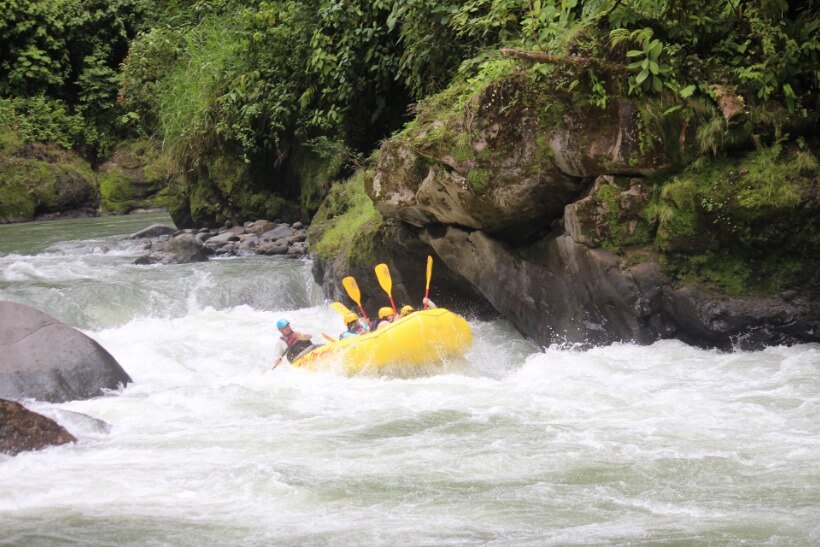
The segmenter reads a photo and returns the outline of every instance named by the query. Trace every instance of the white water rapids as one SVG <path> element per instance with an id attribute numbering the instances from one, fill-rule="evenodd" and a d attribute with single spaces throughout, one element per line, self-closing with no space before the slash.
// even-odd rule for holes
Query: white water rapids
<path id="1" fill-rule="evenodd" d="M 465 362 L 411 377 L 344 376 L 331 372 L 309 372 L 285 366 L 271 372 L 276 320 L 283 316 L 306 332 L 338 334 L 343 327 L 310 278 L 309 262 L 251 257 L 172 266 L 133 266 L 140 244 L 117 236 L 165 218 L 155 216 L 76 220 L 0 227 L 0 298 L 32 305 L 84 331 L 109 350 L 135 381 L 124 390 L 90 400 L 62 403 L 26 402 L 30 409 L 55 418 L 80 440 L 75 444 L 0 458 L 0 545 L 247 544 L 320 545 L 597 544 L 601 543 L 816 544 L 820 541 L 820 345 L 807 345 L 731 353 L 701 350 L 672 340 L 645 346 L 618 344 L 586 351 L 533 347 L 505 321 L 471 322 L 476 341 Z"/>

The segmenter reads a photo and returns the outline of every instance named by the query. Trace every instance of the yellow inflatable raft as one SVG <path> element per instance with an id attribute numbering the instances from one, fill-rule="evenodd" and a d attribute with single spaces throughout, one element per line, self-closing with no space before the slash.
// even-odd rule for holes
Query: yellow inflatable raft
<path id="1" fill-rule="evenodd" d="M 388 326 L 368 334 L 344 339 L 324 345 L 295 360 L 294 366 L 312 368 L 342 366 L 347 373 L 355 373 L 366 369 L 375 370 L 394 365 L 418 365 L 439 363 L 446 359 L 462 356 L 472 346 L 472 333 L 468 323 L 460 316 L 444 308 L 417 311 L 397 320 Z"/>

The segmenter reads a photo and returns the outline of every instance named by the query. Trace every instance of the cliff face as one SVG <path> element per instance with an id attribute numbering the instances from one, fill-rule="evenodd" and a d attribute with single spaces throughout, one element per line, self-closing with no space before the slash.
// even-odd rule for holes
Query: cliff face
<path id="1" fill-rule="evenodd" d="M 404 225 L 402 253 L 390 252 L 389 234 L 380 228 L 373 231 L 381 239 L 364 238 L 376 253 L 408 284 L 423 282 L 422 258 L 428 251 L 440 258 L 457 293 L 476 292 L 538 344 L 631 341 L 646 343 L 671 336 L 704 346 L 747 347 L 820 339 L 818 236 L 817 162 L 809 150 L 787 150 L 775 145 L 764 151 L 739 153 L 732 159 L 692 164 L 695 127 L 675 115 L 654 124 L 650 105 L 619 96 L 602 108 L 594 107 L 566 93 L 559 94 L 516 70 L 505 75 L 471 89 L 454 86 L 420 107 L 416 120 L 382 146 L 373 172 L 362 177 L 368 195 L 385 222 Z M 337 298 L 337 282 L 344 272 L 322 267 L 334 253 L 319 260 L 324 287 Z M 337 270 L 351 271 L 348 249 L 340 248 L 333 262 Z"/>

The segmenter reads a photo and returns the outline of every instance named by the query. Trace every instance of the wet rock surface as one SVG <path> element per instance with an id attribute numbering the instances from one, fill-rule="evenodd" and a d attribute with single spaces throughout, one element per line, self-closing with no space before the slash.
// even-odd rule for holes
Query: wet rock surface
<path id="1" fill-rule="evenodd" d="M 75 442 L 77 439 L 53 420 L 31 411 L 19 403 L 0 398 L 0 452 L 11 455 L 15 455 L 25 451 L 38 450 L 51 446 Z"/>
<path id="2" fill-rule="evenodd" d="M 628 267 L 622 259 L 609 251 L 580 244 L 569 234 L 552 236 L 525 248 L 514 248 L 481 232 L 449 227 L 441 234 L 421 233 L 441 259 L 460 274 L 523 333 L 540 345 L 561 344 L 586 344 L 599 345 L 622 341 L 649 343 L 662 338 L 677 338 L 696 345 L 726 349 L 758 349 L 767 345 L 820 341 L 820 304 L 809 299 L 757 298 L 734 298 L 704 292 L 688 286 L 674 288 L 656 262 L 649 261 Z"/>
<path id="3" fill-rule="evenodd" d="M 211 229 L 207 228 L 178 230 L 172 227 L 157 225 L 149 227 L 128 237 L 135 239 L 147 239 L 145 246 L 148 253 L 136 259 L 133 264 L 166 264 L 205 261 L 211 256 L 225 257 L 255 254 L 272 256 L 279 255 L 291 258 L 304 257 L 308 253 L 307 230 L 301 222 L 290 224 L 261 220 L 257 220 L 238 225 L 228 222 L 219 229 Z"/>
<path id="4" fill-rule="evenodd" d="M 92 398 L 103 394 L 105 389 L 115 389 L 132 381 L 116 360 L 98 343 L 79 331 L 36 309 L 15 302 L 0 301 L 0 397 L 15 399 L 31 398 L 53 402 Z"/>

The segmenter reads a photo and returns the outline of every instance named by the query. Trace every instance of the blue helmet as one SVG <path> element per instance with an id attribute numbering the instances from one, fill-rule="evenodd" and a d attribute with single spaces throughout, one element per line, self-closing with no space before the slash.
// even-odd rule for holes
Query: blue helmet
<path id="1" fill-rule="evenodd" d="M 277 321 L 276 325 L 277 329 L 281 330 L 290 324 L 288 320 L 284 319 L 281 319 Z"/>

